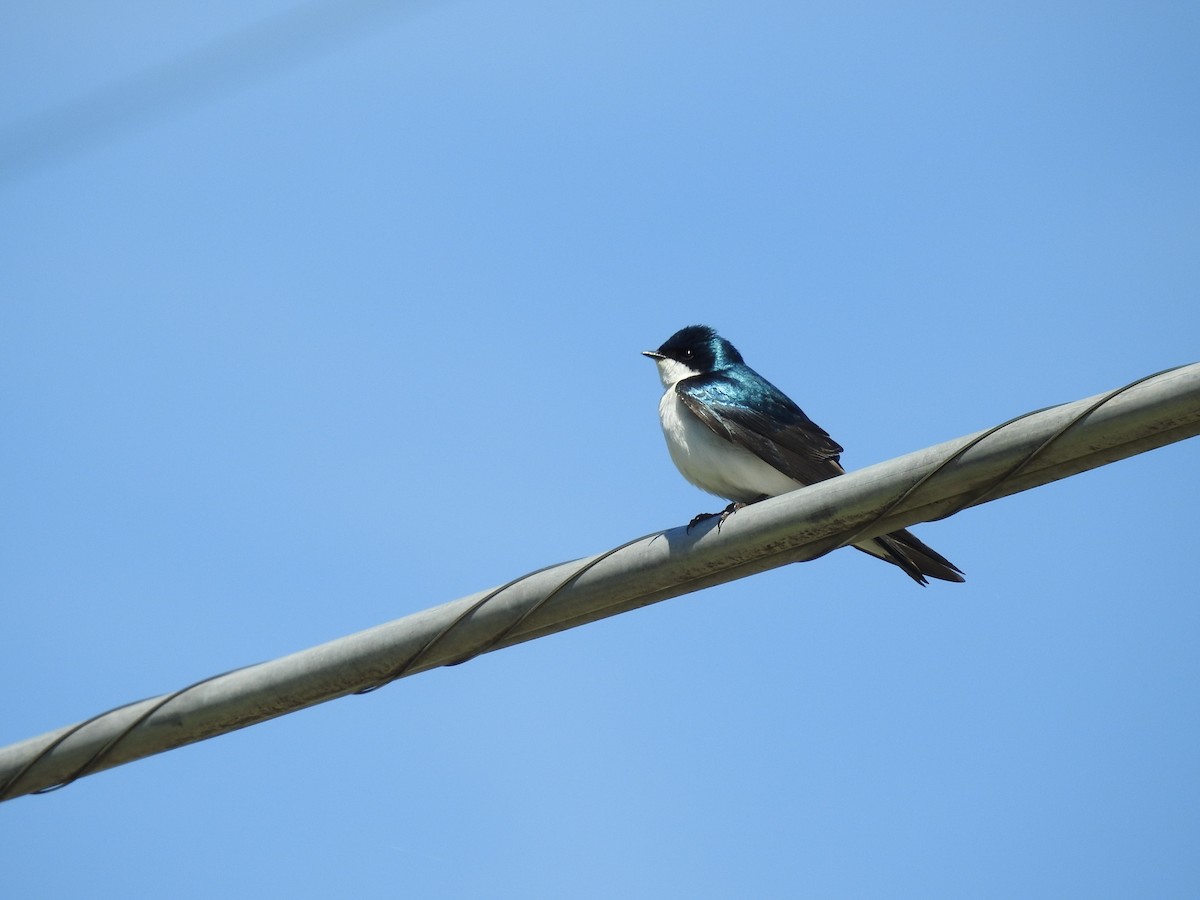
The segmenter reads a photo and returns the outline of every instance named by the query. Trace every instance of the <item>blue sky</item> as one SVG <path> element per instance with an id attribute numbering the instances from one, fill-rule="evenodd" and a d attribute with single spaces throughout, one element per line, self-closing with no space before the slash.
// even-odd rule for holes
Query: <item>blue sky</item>
<path id="1" fill-rule="evenodd" d="M 716 507 L 673 471 L 658 429 L 655 367 L 638 355 L 687 323 L 711 323 L 847 448 L 844 464 L 857 468 L 1199 358 L 1200 10 L 1191 3 L 493 3 L 360 4 L 361 21 L 277 17 L 291 7 L 266 0 L 179 8 L 147 3 L 15 5 L 0 28 L 0 291 L 0 572 L 5 651 L 0 656 L 0 745 L 238 666 L 283 655 L 618 543 Z M 1196 442 L 1185 442 L 916 529 L 967 573 L 968 583 L 919 589 L 894 568 L 848 551 L 651 607 L 90 777 L 49 796 L 18 799 L 0 809 L 0 859 L 14 897 L 61 897 L 118 888 L 127 896 L 440 896 L 1187 897 L 1200 890 L 1200 607 L 1196 606 Z"/>

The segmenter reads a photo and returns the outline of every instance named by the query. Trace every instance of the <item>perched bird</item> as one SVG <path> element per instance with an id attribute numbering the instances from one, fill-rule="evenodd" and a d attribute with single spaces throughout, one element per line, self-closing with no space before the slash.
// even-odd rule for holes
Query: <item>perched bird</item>
<path id="1" fill-rule="evenodd" d="M 712 328 L 695 324 L 678 331 L 656 350 L 643 353 L 655 361 L 665 390 L 658 409 L 671 458 L 685 479 L 703 490 L 732 501 L 723 513 L 697 515 L 689 526 L 718 514 L 723 519 L 743 506 L 844 474 L 839 459 L 843 449 L 786 395 L 744 363 L 742 355 Z M 905 529 L 854 544 L 856 548 L 894 564 L 923 586 L 927 576 L 955 583 L 965 580 L 960 570 Z"/>

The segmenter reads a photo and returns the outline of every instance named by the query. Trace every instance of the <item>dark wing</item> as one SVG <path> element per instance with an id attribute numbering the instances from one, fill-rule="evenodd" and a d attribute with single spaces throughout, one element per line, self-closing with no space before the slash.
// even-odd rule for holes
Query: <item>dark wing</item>
<path id="1" fill-rule="evenodd" d="M 676 390 L 688 409 L 720 436 L 750 451 L 789 477 L 804 484 L 819 482 L 845 473 L 838 461 L 843 448 L 809 418 L 792 400 L 748 368 L 740 367 L 736 370 L 684 379 L 677 383 Z"/>

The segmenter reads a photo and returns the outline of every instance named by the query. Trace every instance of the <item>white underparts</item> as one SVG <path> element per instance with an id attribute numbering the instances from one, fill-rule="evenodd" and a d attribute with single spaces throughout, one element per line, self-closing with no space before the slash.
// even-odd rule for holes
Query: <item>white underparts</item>
<path id="1" fill-rule="evenodd" d="M 669 386 L 660 403 L 660 419 L 672 461 L 688 481 L 705 491 L 730 500 L 748 502 L 767 496 L 775 496 L 803 487 L 801 483 L 783 474 L 751 452 L 716 434 L 690 411 L 673 388 Z"/>

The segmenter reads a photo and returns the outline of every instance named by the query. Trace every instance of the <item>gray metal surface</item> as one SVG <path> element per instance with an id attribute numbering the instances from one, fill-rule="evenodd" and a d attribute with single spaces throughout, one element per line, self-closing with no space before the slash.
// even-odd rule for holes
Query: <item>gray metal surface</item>
<path id="1" fill-rule="evenodd" d="M 23 795 L 107 768 L 233 730 L 423 671 L 788 563 L 814 558 L 849 542 L 951 514 L 963 508 L 1037 486 L 1200 433 L 1200 363 L 1152 376 L 1106 394 L 1033 413 L 1001 426 L 899 457 L 741 510 L 718 530 L 707 522 L 689 533 L 682 527 L 643 537 L 600 555 L 543 569 L 499 589 L 476 594 L 285 657 L 214 677 L 181 690 L 103 713 L 91 720 L 0 749 L 0 800 Z"/>

